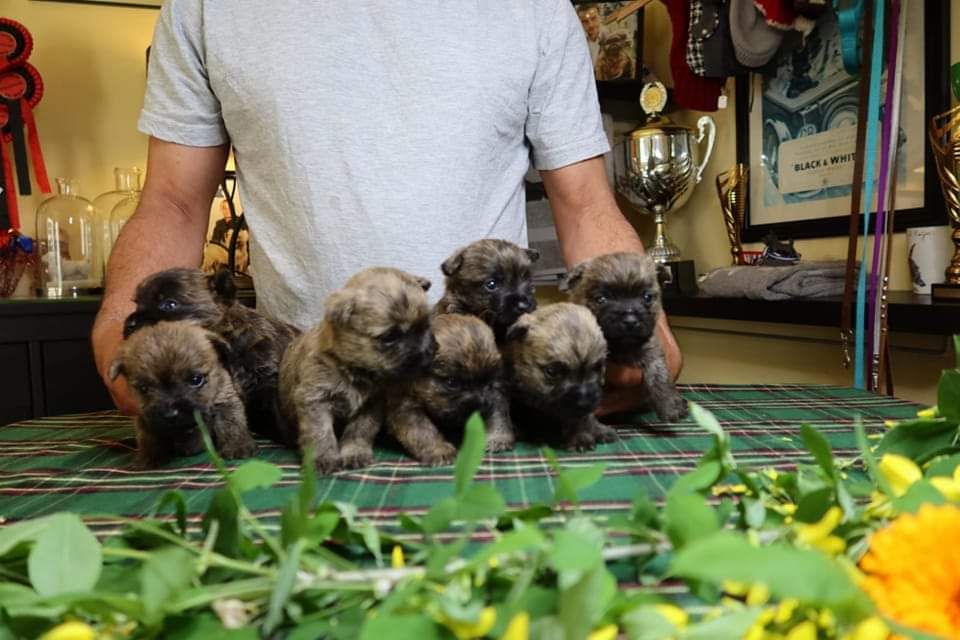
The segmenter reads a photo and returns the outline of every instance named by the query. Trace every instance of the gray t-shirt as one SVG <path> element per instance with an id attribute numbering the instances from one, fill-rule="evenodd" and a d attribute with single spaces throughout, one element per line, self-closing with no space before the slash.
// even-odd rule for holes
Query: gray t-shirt
<path id="1" fill-rule="evenodd" d="M 260 307 L 269 314 L 306 328 L 320 319 L 324 298 L 357 270 L 374 265 L 394 266 L 432 279 L 434 299 L 442 289 L 441 262 L 458 247 L 488 236 L 526 244 L 523 177 L 532 162 L 536 169 L 555 169 L 607 152 L 589 53 L 579 20 L 569 0 L 423 0 L 338 2 L 238 0 L 166 0 L 160 14 L 152 46 L 145 103 L 139 122 L 140 130 L 159 139 L 196 147 L 233 143 L 243 205 L 250 231 L 250 252 Z"/>

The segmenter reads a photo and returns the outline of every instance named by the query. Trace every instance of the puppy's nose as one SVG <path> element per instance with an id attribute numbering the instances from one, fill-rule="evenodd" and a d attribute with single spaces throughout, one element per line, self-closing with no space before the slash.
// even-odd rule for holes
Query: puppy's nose
<path id="1" fill-rule="evenodd" d="M 638 329 L 641 323 L 639 315 L 633 311 L 628 311 L 621 317 L 621 321 L 624 327 L 628 329 Z"/>
<path id="2" fill-rule="evenodd" d="M 521 314 L 533 311 L 536 307 L 536 301 L 530 296 L 521 296 L 515 302 L 514 309 Z"/>
<path id="3" fill-rule="evenodd" d="M 173 406 L 174 407 L 169 407 L 162 410 L 162 417 L 166 420 L 171 421 L 176 419 L 180 416 L 180 412 L 177 407 Z"/>
<path id="4" fill-rule="evenodd" d="M 594 410 L 600 399 L 600 389 L 594 385 L 579 385 L 570 392 L 570 397 L 575 408 L 586 413 Z"/>

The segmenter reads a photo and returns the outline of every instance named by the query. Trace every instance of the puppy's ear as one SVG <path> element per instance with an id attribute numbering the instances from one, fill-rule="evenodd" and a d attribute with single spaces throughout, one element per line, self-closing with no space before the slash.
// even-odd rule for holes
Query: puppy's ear
<path id="1" fill-rule="evenodd" d="M 216 352 L 221 365 L 226 369 L 228 369 L 230 364 L 233 350 L 228 341 L 218 334 L 208 331 L 207 336 L 211 344 Z"/>
<path id="2" fill-rule="evenodd" d="M 422 277 L 416 276 L 415 279 L 417 283 L 425 292 L 430 290 L 432 284 L 430 280 Z"/>
<path id="3" fill-rule="evenodd" d="M 121 360 L 117 357 L 111 364 L 108 370 L 108 376 L 111 381 L 115 381 L 121 374 L 125 375 L 125 369 L 123 364 Z"/>
<path id="4" fill-rule="evenodd" d="M 348 323 L 354 311 L 354 301 L 352 296 L 342 291 L 336 291 L 328 296 L 325 303 L 325 319 L 335 325 L 344 325 Z"/>
<path id="5" fill-rule="evenodd" d="M 564 292 L 568 292 L 572 290 L 582 278 L 586 268 L 586 262 L 582 262 L 575 265 L 563 276 L 558 286 L 559 291 Z"/>
<path id="6" fill-rule="evenodd" d="M 441 268 L 442 271 L 445 276 L 452 276 L 462 267 L 464 256 L 464 249 L 460 249 L 442 263 Z"/>
<path id="7" fill-rule="evenodd" d="M 526 248 L 524 251 L 531 262 L 534 263 L 538 261 L 540 257 L 540 253 L 539 250 L 532 248 Z"/>
<path id="8" fill-rule="evenodd" d="M 236 298 L 236 286 L 231 271 L 226 267 L 220 267 L 215 273 L 208 278 L 208 284 L 215 299 L 221 302 L 228 303 L 233 302 Z"/>
<path id="9" fill-rule="evenodd" d="M 518 342 L 524 340 L 528 334 L 529 326 L 521 319 L 516 322 L 508 328 L 504 337 L 505 343 Z"/>

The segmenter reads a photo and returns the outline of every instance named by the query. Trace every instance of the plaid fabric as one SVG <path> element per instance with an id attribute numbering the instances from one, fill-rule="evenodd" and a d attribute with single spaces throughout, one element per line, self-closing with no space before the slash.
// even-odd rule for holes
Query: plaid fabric
<path id="1" fill-rule="evenodd" d="M 203 454 L 155 471 L 139 472 L 129 470 L 134 443 L 130 420 L 109 412 L 27 421 L 0 428 L 0 514 L 9 522 L 68 509 L 88 517 L 99 535 L 108 535 L 120 526 L 116 515 L 135 517 L 147 514 L 165 490 L 178 489 L 185 494 L 192 526 L 197 527 L 212 491 L 222 484 Z M 740 386 L 683 385 L 684 395 L 714 413 L 731 436 L 736 457 L 743 463 L 789 469 L 807 459 L 798 432 L 801 423 L 811 424 L 827 437 L 839 457 L 857 454 L 853 424 L 859 415 L 869 429 L 881 429 L 884 420 L 915 416 L 916 404 L 842 387 L 798 385 Z M 587 453 L 559 453 L 564 465 L 609 464 L 602 480 L 583 494 L 585 511 L 598 515 L 626 510 L 641 486 L 655 498 L 661 498 L 676 476 L 691 470 L 712 439 L 690 420 L 673 424 L 657 423 L 653 414 L 621 416 L 620 440 Z M 398 513 L 423 513 L 439 499 L 452 494 L 452 467 L 425 468 L 387 446 L 378 449 L 376 463 L 370 468 L 319 478 L 319 498 L 356 504 L 360 513 L 388 530 L 398 532 Z M 539 449 L 521 443 L 516 450 L 487 456 L 478 473 L 478 481 L 493 483 L 513 507 L 551 500 L 555 482 Z M 298 460 L 296 453 L 264 442 L 261 457 L 282 466 L 283 478 L 277 487 L 248 494 L 250 510 L 272 519 L 297 488 Z"/>

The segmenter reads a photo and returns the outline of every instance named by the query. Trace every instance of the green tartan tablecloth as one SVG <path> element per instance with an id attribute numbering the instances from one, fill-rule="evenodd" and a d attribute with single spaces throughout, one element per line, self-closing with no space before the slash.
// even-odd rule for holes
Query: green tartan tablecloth
<path id="1" fill-rule="evenodd" d="M 0 515 L 9 522 L 65 510 L 85 515 L 97 534 L 107 535 L 121 526 L 116 516 L 141 516 L 148 513 L 165 491 L 179 488 L 185 495 L 193 526 L 197 528 L 212 491 L 220 485 L 219 477 L 204 455 L 183 459 L 161 470 L 145 472 L 129 470 L 134 444 L 130 419 L 108 412 L 27 421 L 0 428 Z M 884 420 L 915 416 L 916 404 L 846 388 L 815 385 L 684 385 L 684 395 L 714 413 L 731 436 L 734 453 L 742 463 L 788 469 L 807 458 L 798 434 L 801 423 L 811 424 L 826 436 L 838 456 L 854 456 L 856 449 L 853 421 L 860 416 L 869 430 L 882 428 Z M 657 423 L 654 414 L 621 416 L 620 440 L 587 453 L 560 453 L 564 465 L 586 465 L 604 461 L 608 466 L 601 481 L 583 493 L 584 509 L 597 515 L 627 509 L 640 486 L 659 499 L 678 474 L 690 471 L 712 439 L 690 420 L 672 424 Z M 373 467 L 319 478 L 318 498 L 355 504 L 360 514 L 388 530 L 399 533 L 398 513 L 423 513 L 439 499 L 452 494 L 452 467 L 427 468 L 387 447 L 379 449 Z M 552 474 L 539 449 L 522 443 L 513 451 L 486 456 L 477 476 L 478 481 L 493 483 L 511 506 L 519 507 L 551 500 L 554 489 Z M 260 456 L 281 466 L 284 477 L 277 487 L 248 494 L 248 505 L 254 513 L 276 516 L 298 484 L 298 455 L 264 441 Z"/>

